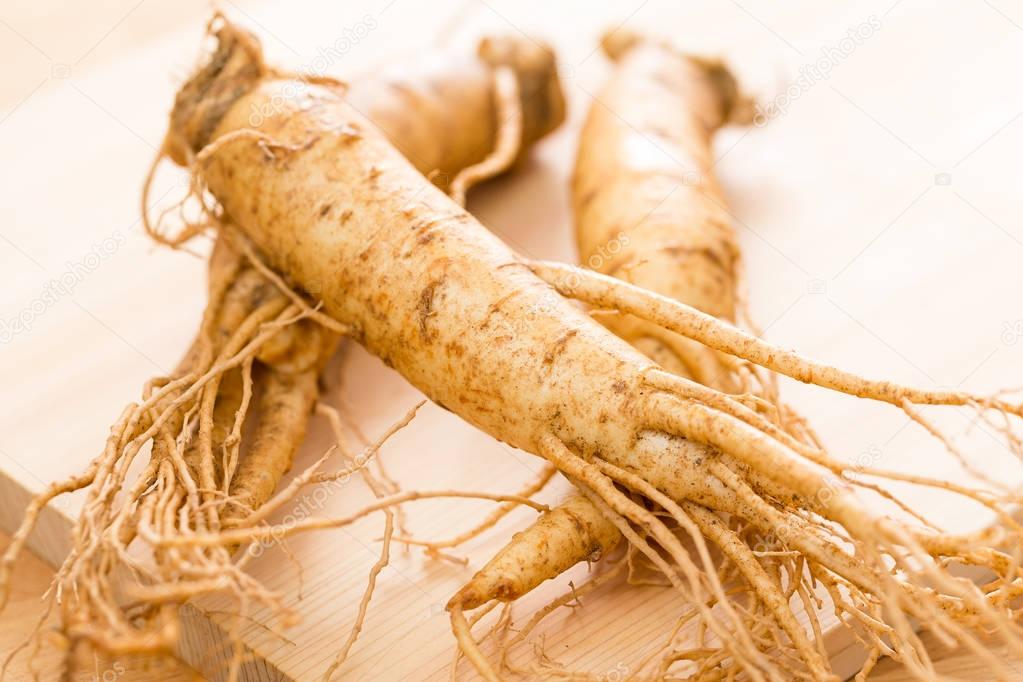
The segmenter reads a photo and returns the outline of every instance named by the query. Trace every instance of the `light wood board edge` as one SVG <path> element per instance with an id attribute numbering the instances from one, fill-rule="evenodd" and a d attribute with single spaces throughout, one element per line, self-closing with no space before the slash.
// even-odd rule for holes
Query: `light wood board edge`
<path id="1" fill-rule="evenodd" d="M 197 605 L 186 603 L 180 610 L 181 632 L 175 653 L 185 662 L 213 682 L 225 680 L 232 652 L 229 634 L 217 619 Z M 44 509 L 36 526 L 27 543 L 27 547 L 47 563 L 56 569 L 70 550 L 70 538 L 72 519 L 65 513 L 51 505 Z M 843 679 L 848 679 L 858 672 L 866 658 L 866 652 L 860 643 L 847 628 L 836 626 L 825 633 L 825 647 L 830 653 L 830 659 L 834 672 Z M 21 521 L 25 508 L 35 493 L 27 489 L 0 469 L 0 529 L 12 535 Z M 270 662 L 245 646 L 243 663 L 239 677 L 242 682 L 292 682 L 292 678 L 282 672 Z M 1023 506 L 1012 510 L 1012 517 L 1023 522 Z M 962 573 L 978 581 L 984 578 L 980 573 Z"/>
<path id="2" fill-rule="evenodd" d="M 180 609 L 181 631 L 175 655 L 213 682 L 225 679 L 232 652 L 229 634 L 216 619 L 194 604 L 187 603 Z M 42 510 L 37 524 L 25 546 L 52 568 L 58 569 L 70 551 L 73 520 L 68 514 L 51 503 Z M 19 481 L 0 468 L 0 529 L 11 535 L 20 527 L 26 507 L 37 492 L 28 489 Z M 241 679 L 247 682 L 276 682 L 289 679 L 270 663 L 245 646 Z"/>

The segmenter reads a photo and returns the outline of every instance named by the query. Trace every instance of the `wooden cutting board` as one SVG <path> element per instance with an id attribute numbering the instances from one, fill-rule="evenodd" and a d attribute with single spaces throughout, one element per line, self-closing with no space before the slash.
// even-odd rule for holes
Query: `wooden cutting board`
<path id="1" fill-rule="evenodd" d="M 357 74 L 373 64 L 427 47 L 437 37 L 465 42 L 486 31 L 519 31 L 555 42 L 571 104 L 570 121 L 514 176 L 474 192 L 469 207 L 514 247 L 531 256 L 574 261 L 567 187 L 579 125 L 608 70 L 595 45 L 601 30 L 621 23 L 664 32 L 690 50 L 727 56 L 755 92 L 779 110 L 767 126 L 723 132 L 718 142 L 718 171 L 729 194 L 749 272 L 753 310 L 771 340 L 856 371 L 926 386 L 961 386 L 983 392 L 1020 384 L 1023 313 L 1018 297 L 1023 249 L 1016 162 L 1023 137 L 1023 92 L 1010 86 L 1023 51 L 1023 14 L 984 3 L 948 3 L 939 13 L 923 2 L 791 3 L 592 3 L 484 2 L 421 6 L 408 0 L 336 3 L 307 1 L 227 4 L 224 9 L 261 35 L 271 59 L 296 69 L 328 53 L 333 74 Z M 111 422 L 149 376 L 169 372 L 195 330 L 205 297 L 202 259 L 152 247 L 137 222 L 138 192 L 144 170 L 159 143 L 174 88 L 198 57 L 205 6 L 150 0 L 146 3 L 103 6 L 90 16 L 1 14 L 1 58 L 20 67 L 4 84 L 0 138 L 4 154 L 0 231 L 3 284 L 0 308 L 0 527 L 15 528 L 28 493 L 82 468 L 98 452 Z M 295 538 L 289 547 L 303 567 L 302 580 L 278 548 L 263 553 L 251 570 L 295 604 L 303 622 L 278 636 L 254 618 L 243 637 L 253 656 L 246 679 L 312 679 L 323 673 L 348 632 L 368 569 L 379 551 L 380 518 L 371 518 L 348 529 Z M 448 675 L 452 649 L 443 603 L 533 512 L 519 511 L 463 551 L 468 567 L 425 560 L 418 552 L 398 551 L 380 581 L 365 631 L 342 671 L 350 679 L 441 679 Z M 545 651 L 560 663 L 616 679 L 657 646 L 683 605 L 662 589 L 614 587 L 585 599 L 583 607 L 554 615 L 545 629 Z M 382 456 L 406 488 L 511 491 L 530 478 L 541 462 L 476 432 L 439 408 L 430 406 L 385 448 Z M 810 418 L 837 455 L 937 475 L 962 476 L 955 464 L 901 415 L 882 407 L 787 382 L 784 394 Z M 332 392 L 370 437 L 380 433 L 420 398 L 401 378 L 353 346 L 334 363 Z M 216 677 L 224 657 L 217 600 L 191 605 L 181 654 L 209 677 Z M 419 538 L 444 538 L 470 526 L 490 508 L 483 502 L 429 501 L 408 507 L 410 526 Z M 280 516 L 337 515 L 364 504 L 369 492 L 356 482 L 308 494 Z M 67 552 L 66 524 L 81 502 L 73 496 L 55 506 L 33 537 L 32 548 L 53 564 Z M 977 509 L 930 494 L 898 489 L 940 523 L 957 530 L 989 522 Z M 984 467 L 1011 481 L 1011 458 L 990 435 L 975 427 L 966 442 Z M 586 578 L 586 566 L 526 599 L 519 615 Z M 317 422 L 297 463 L 306 466 L 327 447 L 327 431 Z M 857 661 L 838 633 L 829 645 L 849 673 Z M 167 204 L 183 189 L 167 176 L 155 193 Z M 555 502 L 567 489 L 555 485 L 540 498 Z M 946 424 L 966 430 L 967 420 L 951 414 Z"/>

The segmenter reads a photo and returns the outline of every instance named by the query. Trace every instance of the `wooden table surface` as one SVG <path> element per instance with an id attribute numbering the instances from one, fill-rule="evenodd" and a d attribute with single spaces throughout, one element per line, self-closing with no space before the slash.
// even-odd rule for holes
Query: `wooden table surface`
<path id="1" fill-rule="evenodd" d="M 35 627 L 43 611 L 39 596 L 46 589 L 54 572 L 49 566 L 29 552 L 19 560 L 15 568 L 14 585 L 9 606 L 0 616 L 0 656 L 4 656 L 22 641 L 25 634 Z M 140 682 L 156 679 L 172 682 L 188 682 L 202 678 L 193 670 L 175 658 L 168 656 L 129 660 L 89 659 L 83 656 L 76 662 L 78 674 L 75 679 L 111 679 L 111 675 L 103 676 L 105 671 L 114 671 L 117 680 L 125 682 Z M 961 679 L 979 680 L 985 678 L 985 671 L 970 654 L 952 652 L 936 657 L 938 673 Z M 32 666 L 45 679 L 49 679 L 59 669 L 63 659 L 59 650 L 49 647 L 42 649 Z M 896 682 L 913 679 L 901 671 L 898 665 L 886 660 L 878 666 L 874 679 L 884 682 Z M 27 679 L 30 675 L 28 656 L 23 654 L 9 667 L 8 674 L 12 680 Z M 9 542 L 9 536 L 0 532 L 0 553 L 4 550 Z M 925 641 L 937 647 L 932 636 L 924 634 Z M 1023 671 L 1023 659 L 1013 658 L 1019 668 Z"/>
<path id="2" fill-rule="evenodd" d="M 922 0 L 779 4 L 764 1 L 591 3 L 483 0 L 422 5 L 401 0 L 266 2 L 228 0 L 223 8 L 262 36 L 271 59 L 292 66 L 307 62 L 343 28 L 370 14 L 380 28 L 341 56 L 345 74 L 430 44 L 435 36 L 511 29 L 556 39 L 572 106 L 570 122 L 521 174 L 474 196 L 470 207 L 493 229 L 527 255 L 572 259 L 565 188 L 578 124 L 606 71 L 593 46 L 601 28 L 624 23 L 664 31 L 693 51 L 724 53 L 763 101 L 792 93 L 771 125 L 721 135 L 718 170 L 729 193 L 754 287 L 752 306 L 770 339 L 859 370 L 928 386 L 962 384 L 982 391 L 1016 384 L 1023 357 L 1023 315 L 1017 293 L 1023 285 L 1018 158 L 1023 144 L 1023 90 L 1013 87 L 1023 55 L 1023 11 L 1005 0 L 948 2 L 938 10 Z M 16 519 L 25 492 L 83 467 L 102 441 L 111 419 L 149 376 L 168 371 L 191 336 L 204 299 L 202 262 L 152 248 L 138 229 L 136 203 L 141 175 L 159 140 L 174 86 L 193 66 L 209 4 L 204 0 L 111 0 L 85 5 L 41 1 L 0 7 L 0 59 L 7 67 L 0 81 L 0 263 L 0 324 L 31 310 L 47 282 L 74 271 L 98 242 L 124 236 L 122 246 L 33 319 L 30 330 L 0 344 L 0 520 L 8 529 Z M 420 645 L 439 638 L 432 604 L 463 577 L 410 562 L 380 600 L 382 615 L 366 629 L 381 645 L 353 656 L 354 678 L 367 677 L 392 655 L 388 631 L 414 615 Z M 830 443 L 842 443 L 852 457 L 879 444 L 892 467 L 913 465 L 899 454 L 921 446 L 901 421 L 802 387 L 786 385 L 786 395 L 809 415 Z M 416 395 L 358 353 L 347 379 L 372 429 L 404 412 Z M 0 617 L 0 653 L 7 652 L 31 625 L 50 570 L 35 556 L 19 562 L 14 603 Z M 457 473 L 460 485 L 526 477 L 536 460 L 492 446 Z M 479 446 L 480 441 L 436 410 L 418 435 L 438 451 Z M 190 674 L 178 663 L 108 660 L 81 668 L 123 679 Z M 273 654 L 296 671 L 308 656 L 330 656 L 324 632 L 338 636 L 346 622 L 333 612 L 310 631 L 316 653 Z M 448 467 L 395 453 L 399 463 L 431 485 L 445 483 Z M 348 615 L 325 568 L 312 576 L 314 599 Z M 51 564 L 63 551 L 56 514 L 33 546 Z M 940 670 L 965 679 L 985 678 L 969 655 L 941 656 Z M 309 541 L 296 549 L 308 558 L 340 556 L 358 567 L 373 559 Z M 416 530 L 435 538 L 459 519 L 430 511 Z M 404 602 L 401 581 L 412 576 L 433 582 Z M 807 80 L 805 66 L 830 58 L 832 73 Z M 369 529 L 338 541 L 370 548 L 375 532 Z M 958 507 L 941 508 L 938 520 L 970 524 Z M 933 473 L 954 475 L 954 468 L 919 451 Z M 846 32 L 867 26 L 871 35 L 846 49 Z M 481 542 L 469 554 L 476 567 L 494 545 Z M 876 679 L 903 679 L 896 666 L 885 664 Z M 39 662 L 49 671 L 60 656 L 50 651 Z M 411 436 L 394 447 L 407 453 L 417 447 Z M 523 514 L 500 528 L 509 532 L 529 517 Z M 72 497 L 59 512 L 73 515 L 78 501 Z M 28 674 L 16 661 L 14 680 Z"/>

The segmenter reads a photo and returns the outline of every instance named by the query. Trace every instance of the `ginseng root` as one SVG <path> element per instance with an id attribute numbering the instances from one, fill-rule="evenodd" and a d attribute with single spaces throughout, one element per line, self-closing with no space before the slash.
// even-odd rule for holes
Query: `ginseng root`
<path id="1" fill-rule="evenodd" d="M 736 309 L 738 247 L 724 205 L 724 197 L 712 173 L 712 133 L 730 119 L 743 101 L 734 79 L 723 65 L 689 58 L 657 43 L 643 43 L 618 63 L 615 73 L 599 97 L 603 104 L 591 107 L 581 137 L 573 186 L 577 238 L 581 260 L 600 272 L 628 278 L 635 283 L 732 322 Z M 601 322 L 668 370 L 726 392 L 736 392 L 741 383 L 735 361 L 644 320 L 615 314 L 599 316 Z M 502 598 L 516 598 L 553 574 L 537 574 L 529 581 L 516 580 L 523 590 Z M 625 31 L 615 31 L 614 57 L 627 50 L 622 43 Z M 570 566 L 592 557 L 592 551 L 563 558 Z M 622 151 L 647 146 L 649 153 L 628 155 Z M 479 593 L 484 602 L 492 598 L 471 583 L 466 589 Z M 626 45 L 630 49 L 640 40 L 633 35 Z M 612 525 L 600 534 L 614 537 Z M 570 502 L 578 516 L 580 500 Z M 591 510 L 582 516 L 601 518 Z M 679 165 L 678 159 L 687 159 L 689 166 Z M 656 136 L 656 146 L 646 138 Z M 755 392 L 748 385 L 743 393 Z"/>
<path id="2" fill-rule="evenodd" d="M 958 405 L 1014 419 L 1022 413 L 1018 403 L 956 391 L 934 391 L 869 380 L 778 348 L 692 307 L 596 272 L 523 260 L 423 177 L 333 89 L 310 85 L 304 98 L 281 105 L 256 131 L 248 122 L 248 112 L 276 100 L 294 84 L 284 76 L 269 75 L 216 111 L 199 101 L 180 101 L 171 122 L 195 148 L 193 173 L 218 202 L 211 217 L 225 230 L 239 230 L 271 265 L 302 290 L 318 289 L 323 312 L 437 403 L 509 445 L 544 456 L 568 476 L 618 529 L 700 611 L 695 618 L 712 633 L 698 666 L 740 668 L 756 680 L 818 675 L 822 662 L 800 641 L 790 643 L 799 658 L 766 655 L 779 630 L 798 641 L 772 593 L 758 593 L 751 612 L 778 625 L 751 622 L 727 596 L 706 550 L 706 537 L 718 539 L 754 590 L 766 583 L 747 555 L 700 512 L 687 511 L 686 503 L 743 520 L 796 556 L 832 597 L 859 636 L 925 678 L 931 673 L 930 657 L 913 631 L 910 619 L 978 653 L 999 674 L 1005 667 L 978 642 L 979 633 L 991 633 L 1018 651 L 1023 645 L 1015 613 L 1006 607 L 1023 583 L 1012 557 L 1023 542 L 1017 526 L 982 544 L 871 510 L 839 460 L 790 436 L 744 400 L 668 373 L 574 306 L 570 299 L 645 319 L 717 351 L 806 382 L 909 409 L 916 405 Z M 994 574 L 982 587 L 952 576 L 948 566 L 957 562 L 980 563 Z M 1004 510 L 1013 499 L 948 487 L 950 491 Z M 488 675 L 487 665 L 460 636 L 468 657 Z M 676 533 L 683 532 L 699 551 L 691 558 Z M 188 130 L 212 130 L 209 141 L 187 137 Z M 654 512 L 624 491 L 658 503 Z M 233 534 L 203 536 L 228 543 Z M 182 535 L 174 546 L 196 541 Z M 451 604 L 458 625 L 460 603 Z"/>
<path id="3" fill-rule="evenodd" d="M 317 311 L 263 264 L 245 240 L 220 233 L 210 263 L 209 303 L 196 341 L 173 375 L 148 383 L 141 406 L 130 406 L 107 451 L 84 475 L 55 486 L 33 502 L 0 565 L 0 608 L 6 593 L 9 570 L 31 532 L 40 509 L 56 495 L 92 485 L 79 527 L 81 542 L 58 577 L 102 584 L 114 564 L 124 561 L 151 584 L 177 583 L 174 596 L 182 599 L 217 587 L 212 577 L 222 573 L 238 594 L 253 592 L 264 601 L 276 599 L 237 570 L 247 558 L 232 558 L 233 544 L 185 558 L 177 548 L 154 553 L 157 570 L 130 559 L 127 550 L 142 526 L 166 533 L 214 532 L 258 523 L 267 517 L 272 497 L 304 437 L 311 414 L 320 397 L 319 376 L 347 329 Z M 315 83 L 341 93 L 438 185 L 455 189 L 461 198 L 470 187 L 507 169 L 564 118 L 564 105 L 551 52 L 528 39 L 498 37 L 482 41 L 477 55 L 439 53 L 394 66 L 347 86 L 329 78 L 300 78 L 296 92 Z M 198 73 L 178 98 L 206 108 L 231 95 L 220 88 L 229 77 L 244 83 L 270 75 L 257 42 L 218 14 L 210 25 L 220 39 L 210 66 Z M 150 649 L 165 648 L 174 636 L 172 628 L 153 637 L 132 637 L 131 617 L 145 600 L 123 614 L 113 594 L 93 592 L 88 606 L 70 617 L 69 631 Z M 151 220 L 143 198 L 145 228 L 157 241 L 175 247 L 210 227 L 202 220 L 173 235 Z M 362 475 L 378 497 L 399 492 L 392 481 L 354 463 L 349 453 L 345 471 Z M 191 143 L 182 145 L 180 131 L 173 125 L 160 154 L 187 165 L 195 157 Z M 141 476 L 133 482 L 126 478 L 128 462 L 151 440 L 150 461 Z M 106 614 L 96 621 L 109 624 L 108 630 L 85 627 L 92 607 Z M 314 471 L 307 484 L 331 480 L 327 474 Z M 250 121 L 258 124 L 266 109 L 250 110 Z M 212 132 L 195 129 L 188 134 L 202 136 Z M 160 158 L 146 182 L 147 193 Z M 116 502 L 112 491 L 126 491 Z M 520 504 L 515 497 L 501 508 Z M 394 511 L 400 529 L 400 508 Z"/>
<path id="4" fill-rule="evenodd" d="M 739 251 L 721 190 L 713 174 L 712 135 L 719 127 L 748 110 L 732 75 L 721 63 L 684 56 L 667 46 L 618 30 L 604 47 L 617 61 L 614 74 L 590 110 L 582 132 L 573 186 L 577 237 L 581 259 L 593 269 L 629 280 L 726 320 L 733 321 L 737 313 Z M 622 538 L 615 525 L 581 494 L 548 513 L 515 537 L 451 600 L 469 610 L 493 600 L 512 601 L 578 563 L 605 557 Z M 761 381 L 756 369 L 639 318 L 607 313 L 598 317 L 603 324 L 673 373 L 730 393 L 739 393 L 777 411 L 771 383 Z M 700 506 L 686 502 L 685 509 L 700 528 L 700 532 L 737 566 L 798 650 L 797 655 L 811 664 L 815 673 L 823 675 L 826 665 L 795 619 L 780 584 L 769 576 L 785 572 L 784 562 L 756 558 L 737 533 Z M 551 674 L 559 671 L 547 667 L 514 670 L 523 674 Z M 539 623 L 534 619 L 513 641 L 520 641 Z M 502 653 L 502 664 L 508 665 L 507 652 Z M 782 564 L 765 569 L 760 563 Z M 572 523 L 557 521 L 566 516 Z"/>

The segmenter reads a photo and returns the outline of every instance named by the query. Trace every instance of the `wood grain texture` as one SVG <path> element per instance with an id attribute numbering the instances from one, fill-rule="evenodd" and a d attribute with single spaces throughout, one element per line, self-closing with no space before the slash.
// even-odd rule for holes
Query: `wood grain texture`
<path id="1" fill-rule="evenodd" d="M 15 585 L 8 608 L 0 616 L 0 655 L 6 657 L 36 625 L 43 612 L 39 596 L 49 585 L 53 572 L 48 563 L 28 552 L 17 562 L 15 570 Z M 123 661 L 89 660 L 87 656 L 80 656 L 77 678 L 91 680 L 95 677 L 103 679 L 103 673 L 109 670 L 120 680 L 127 682 L 138 682 L 153 679 L 181 682 L 203 679 L 196 672 L 175 658 L 167 656 Z M 948 653 L 936 656 L 938 672 L 964 679 L 975 679 L 985 674 L 971 655 L 962 653 Z M 53 648 L 43 648 L 33 663 L 31 670 L 35 670 L 45 679 L 47 675 L 56 674 L 62 661 L 61 651 Z M 892 662 L 884 662 L 879 665 L 875 679 L 881 682 L 900 682 L 910 679 Z M 31 676 L 27 654 L 22 654 L 12 662 L 7 671 L 11 679 L 18 680 Z M 10 540 L 8 535 L 0 532 L 0 551 L 6 548 Z M 923 638 L 937 650 L 939 646 L 931 635 L 925 634 Z M 1023 670 L 1023 661 L 1013 658 L 1012 662 Z"/>
<path id="2" fill-rule="evenodd" d="M 556 41 L 570 100 L 570 122 L 512 178 L 474 193 L 470 208 L 514 247 L 531 256 L 573 260 L 566 188 L 579 123 L 607 71 L 603 56 L 592 51 L 600 32 L 627 19 L 630 27 L 659 29 L 691 49 L 729 56 L 746 82 L 781 112 L 766 127 L 726 131 L 719 140 L 717 164 L 746 256 L 753 308 L 769 339 L 865 373 L 918 384 L 987 390 L 1020 383 L 1023 316 L 1015 293 L 1023 282 L 1017 159 L 1023 140 L 1023 92 L 1007 87 L 1023 54 L 1016 10 L 960 1 L 936 11 L 923 1 L 811 3 L 540 3 L 532 2 L 442 3 L 297 1 L 233 4 L 226 9 L 263 37 L 270 59 L 295 69 L 327 58 L 331 74 L 351 73 L 428 44 L 440 33 L 468 39 L 484 31 L 520 31 Z M 20 68 L 0 86 L 2 296 L 0 300 L 0 372 L 5 384 L 0 400 L 0 521 L 8 531 L 16 521 L 26 493 L 78 470 L 100 449 L 109 424 L 149 377 L 171 368 L 195 329 L 205 295 L 201 260 L 151 247 L 137 225 L 137 189 L 160 138 L 176 81 L 195 63 L 206 4 L 151 0 L 142 4 L 110 2 L 78 16 L 45 1 L 40 14 L 12 6 L 0 12 L 0 57 Z M 253 571 L 285 592 L 304 618 L 299 626 L 279 634 L 253 623 L 244 638 L 257 657 L 246 670 L 248 679 L 312 679 L 324 670 L 347 633 L 366 573 L 379 550 L 379 517 L 345 530 L 294 539 L 289 546 L 304 567 L 300 592 L 297 569 L 273 546 L 254 563 Z M 469 567 L 426 561 L 419 553 L 398 551 L 382 577 L 362 640 L 341 672 L 349 679 L 444 679 L 452 647 L 442 603 L 507 536 L 531 518 L 522 510 L 464 549 Z M 482 436 L 432 405 L 382 453 L 405 487 L 511 490 L 532 476 L 540 461 Z M 609 674 L 628 670 L 679 612 L 680 603 L 656 588 L 602 590 L 576 609 L 555 615 L 547 628 L 546 652 L 563 664 Z M 899 414 L 786 381 L 785 392 L 842 457 L 953 477 L 962 473 Z M 419 398 L 399 377 L 357 348 L 349 348 L 332 369 L 332 392 L 372 438 Z M 408 508 L 413 532 L 424 538 L 445 537 L 469 526 L 489 509 L 485 503 L 422 502 Z M 223 602 L 194 604 L 182 648 L 211 675 L 218 669 Z M 302 498 L 280 516 L 340 514 L 369 499 L 361 484 L 353 482 Z M 951 528 L 971 528 L 986 522 L 972 507 L 896 487 Z M 32 541 L 50 563 L 67 551 L 60 516 L 54 511 Z M 966 441 L 991 471 L 1014 471 L 1009 458 L 981 429 Z M 581 568 L 525 602 L 520 613 L 586 577 Z M 298 464 L 308 464 L 327 445 L 324 425 L 317 422 Z M 957 675 L 984 677 L 968 656 L 950 655 L 943 660 Z M 155 194 L 167 205 L 181 188 L 168 173 Z M 355 41 L 350 30 L 369 15 L 377 26 Z M 867 38 L 845 41 L 850 28 L 877 24 Z M 57 510 L 73 516 L 79 502 L 73 496 Z M 899 679 L 897 671 L 883 665 L 884 679 Z M 555 487 L 543 499 L 556 500 L 566 489 Z"/>
<path id="3" fill-rule="evenodd" d="M 53 576 L 53 570 L 48 563 L 31 553 L 26 553 L 15 565 L 13 588 L 8 606 L 0 616 L 0 655 L 4 658 L 18 646 L 46 614 L 45 606 L 40 597 L 48 588 Z M 137 680 L 156 679 L 171 682 L 194 682 L 203 678 L 178 659 L 170 656 L 131 657 L 111 658 L 103 656 L 94 656 L 89 651 L 79 651 L 73 659 L 72 680 L 111 682 L 115 680 Z M 7 669 L 7 679 L 20 680 L 30 679 L 34 672 L 43 680 L 56 679 L 64 667 L 65 653 L 50 641 L 33 656 L 30 649 L 25 650 L 12 660 Z M 11 537 L 0 532 L 0 552 L 6 549 Z M 55 618 L 52 614 L 43 621 L 44 630 L 52 625 Z"/>

